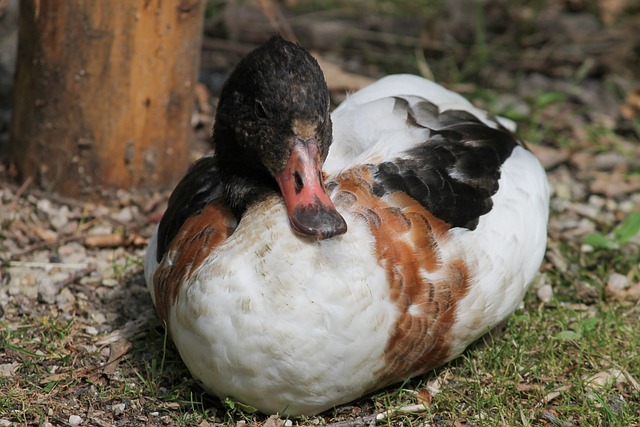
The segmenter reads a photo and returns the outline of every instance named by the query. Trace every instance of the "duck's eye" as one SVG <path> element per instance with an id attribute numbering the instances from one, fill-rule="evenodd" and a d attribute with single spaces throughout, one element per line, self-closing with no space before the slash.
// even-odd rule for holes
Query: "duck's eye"
<path id="1" fill-rule="evenodd" d="M 255 112 L 256 116 L 260 119 L 267 119 L 268 115 L 266 110 L 264 106 L 260 100 L 256 100 L 254 108 L 255 108 Z"/>

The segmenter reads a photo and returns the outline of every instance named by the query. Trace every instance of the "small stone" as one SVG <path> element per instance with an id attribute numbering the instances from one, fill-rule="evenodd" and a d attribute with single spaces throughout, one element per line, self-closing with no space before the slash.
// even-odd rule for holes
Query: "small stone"
<path id="1" fill-rule="evenodd" d="M 106 317 L 103 313 L 97 312 L 92 312 L 90 315 L 92 320 L 97 324 L 102 324 L 106 322 L 107 321 Z"/>
<path id="2" fill-rule="evenodd" d="M 74 415 L 70 415 L 68 421 L 69 425 L 74 426 L 78 426 L 82 424 L 83 420 L 80 416 Z"/>
<path id="3" fill-rule="evenodd" d="M 291 427 L 293 426 L 293 422 L 291 420 L 287 420 L 284 422 L 284 426 L 287 427 Z"/>
<path id="4" fill-rule="evenodd" d="M 51 276 L 47 275 L 48 276 L 42 276 L 38 278 L 38 301 L 48 304 L 53 304 L 60 289 L 60 281 L 54 281 Z"/>
<path id="5" fill-rule="evenodd" d="M 115 279 L 111 278 L 107 278 L 103 280 L 102 280 L 101 284 L 104 286 L 109 287 L 115 287 L 119 285 L 120 283 Z"/>
<path id="6" fill-rule="evenodd" d="M 133 208 L 135 207 L 131 207 L 127 206 L 129 207 L 125 207 L 118 212 L 112 215 L 112 218 L 117 221 L 124 224 L 132 222 L 137 212 L 137 210 Z"/>
<path id="7" fill-rule="evenodd" d="M 114 414 L 114 415 L 118 416 L 123 414 L 125 410 L 126 406 L 124 403 L 120 403 L 112 405 L 112 410 Z"/>
<path id="8" fill-rule="evenodd" d="M 6 419 L 0 419 L 0 427 L 8 427 L 12 425 L 11 421 L 10 421 Z"/>
<path id="9" fill-rule="evenodd" d="M 85 332 L 90 335 L 93 336 L 94 336 L 98 335 L 99 331 L 93 326 L 88 326 L 86 327 L 85 328 Z"/>
<path id="10" fill-rule="evenodd" d="M 637 208 L 637 204 L 631 200 L 623 200 L 625 201 L 621 201 L 618 205 L 619 210 L 623 212 L 624 213 L 630 213 L 636 209 Z"/>
<path id="11" fill-rule="evenodd" d="M 565 200 L 570 200 L 572 199 L 572 195 L 571 188 L 567 185 L 563 183 L 557 183 L 554 188 L 556 196 L 560 199 Z"/>
<path id="12" fill-rule="evenodd" d="M 614 272 L 608 277 L 607 286 L 610 290 L 615 291 L 621 291 L 629 287 L 629 279 L 624 275 Z"/>
<path id="13" fill-rule="evenodd" d="M 36 286 L 37 278 L 35 274 L 29 272 L 21 275 L 17 274 L 11 276 L 8 289 L 10 295 L 23 295 L 30 299 L 36 299 L 38 294 L 38 287 Z"/>
<path id="14" fill-rule="evenodd" d="M 52 227 L 57 230 L 61 230 L 69 221 L 69 209 L 65 204 L 58 209 L 54 211 L 54 213 L 49 215 L 50 218 L 49 221 Z"/>
<path id="15" fill-rule="evenodd" d="M 41 199 L 37 201 L 36 207 L 39 213 L 46 215 L 44 216 L 49 216 L 52 211 L 52 205 L 50 200 L 46 199 Z"/>
<path id="16" fill-rule="evenodd" d="M 553 289 L 551 285 L 547 284 L 546 284 L 537 289 L 537 294 L 538 298 L 544 303 L 546 303 L 550 302 L 553 297 Z"/>
<path id="17" fill-rule="evenodd" d="M 87 255 L 85 247 L 77 242 L 69 242 L 59 247 L 58 254 L 62 262 L 70 264 L 81 263 L 85 263 Z"/>
<path id="18" fill-rule="evenodd" d="M 77 347 L 79 349 L 84 353 L 86 354 L 97 353 L 98 349 L 95 345 L 91 344 L 78 344 Z"/>
<path id="19" fill-rule="evenodd" d="M 66 311 L 66 309 L 70 309 L 75 303 L 76 299 L 73 293 L 67 288 L 62 288 L 59 293 L 56 297 L 56 303 L 61 310 Z"/>

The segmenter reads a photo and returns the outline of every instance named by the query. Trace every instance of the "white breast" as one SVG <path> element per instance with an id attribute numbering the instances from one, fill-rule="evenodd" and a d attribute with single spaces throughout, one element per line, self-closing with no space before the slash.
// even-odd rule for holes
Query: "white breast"
<path id="1" fill-rule="evenodd" d="M 384 346 L 397 311 L 391 301 L 384 271 L 376 264 L 368 228 L 345 214 L 349 229 L 347 235 L 310 244 L 290 231 L 284 208 L 276 197 L 246 215 L 233 235 L 206 260 L 189 283 L 183 285 L 169 320 L 172 336 L 185 362 L 195 377 L 201 380 L 216 394 L 250 402 L 264 412 L 313 413 L 326 409 L 326 402 L 345 402 L 356 398 L 373 385 L 374 373 L 382 367 Z M 250 226 L 259 222 L 260 227 Z"/>

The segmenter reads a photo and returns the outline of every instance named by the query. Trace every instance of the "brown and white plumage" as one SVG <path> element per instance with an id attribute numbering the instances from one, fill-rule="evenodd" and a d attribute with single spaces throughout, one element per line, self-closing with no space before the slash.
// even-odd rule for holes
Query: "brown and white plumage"
<path id="1" fill-rule="evenodd" d="M 166 212 L 149 245 L 144 272 L 157 309 L 189 370 L 208 390 L 221 397 L 230 396 L 268 413 L 313 414 L 432 369 L 450 360 L 515 310 L 540 264 L 545 249 L 548 208 L 548 190 L 544 171 L 533 155 L 504 127 L 511 124 L 474 108 L 464 98 L 422 78 L 405 75 L 387 77 L 351 96 L 329 117 L 327 88 L 317 64 L 303 49 L 276 36 L 239 64 L 222 91 L 213 138 L 216 153 L 197 162 L 175 189 Z"/>

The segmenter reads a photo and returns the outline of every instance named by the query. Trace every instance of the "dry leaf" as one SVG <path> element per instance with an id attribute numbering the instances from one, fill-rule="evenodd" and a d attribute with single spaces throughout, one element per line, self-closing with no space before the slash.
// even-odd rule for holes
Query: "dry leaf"
<path id="1" fill-rule="evenodd" d="M 635 283 L 625 288 L 618 288 L 609 286 L 609 283 L 605 288 L 605 296 L 610 300 L 626 302 L 640 302 L 640 283 Z"/>
<path id="2" fill-rule="evenodd" d="M 1 364 L 0 365 L 0 377 L 9 378 L 9 377 L 13 377 L 20 365 L 20 363 L 16 362 L 11 362 L 13 363 Z"/>
<path id="3" fill-rule="evenodd" d="M 599 372 L 593 375 L 586 379 L 585 384 L 592 389 L 605 388 L 610 388 L 618 384 L 626 383 L 627 379 L 620 370 L 616 369 L 610 369 L 608 370 Z"/>
<path id="4" fill-rule="evenodd" d="M 285 422 L 286 421 L 281 419 L 276 415 L 271 415 L 264 423 L 262 427 L 280 427 L 284 426 Z"/>
<path id="5" fill-rule="evenodd" d="M 418 402 L 419 403 L 425 406 L 429 406 L 431 402 L 432 396 L 428 389 L 420 389 L 416 394 L 416 398 Z"/>
<path id="6" fill-rule="evenodd" d="M 118 359 L 124 355 L 132 348 L 132 344 L 125 338 L 123 338 L 110 344 L 110 351 L 108 360 L 104 368 L 103 373 L 107 375 L 112 375 L 117 368 L 118 364 L 116 363 Z"/>

